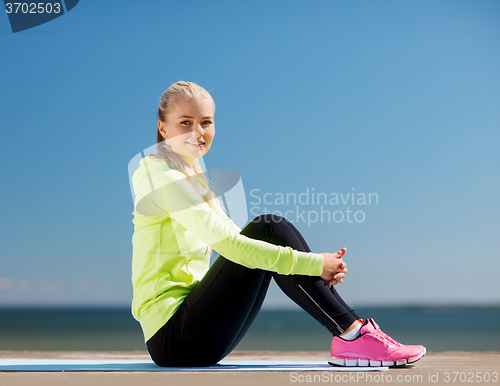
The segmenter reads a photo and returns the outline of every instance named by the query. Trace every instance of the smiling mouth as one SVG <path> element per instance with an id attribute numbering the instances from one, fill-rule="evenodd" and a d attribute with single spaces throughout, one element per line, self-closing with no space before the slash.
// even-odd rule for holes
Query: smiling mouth
<path id="1" fill-rule="evenodd" d="M 185 143 L 192 145 L 193 146 L 200 147 L 205 145 L 205 142 L 201 141 L 202 142 L 192 142 L 189 141 Z"/>

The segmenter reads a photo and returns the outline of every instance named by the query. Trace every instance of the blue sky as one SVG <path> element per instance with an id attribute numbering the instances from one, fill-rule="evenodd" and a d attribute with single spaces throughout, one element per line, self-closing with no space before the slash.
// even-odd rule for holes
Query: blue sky
<path id="1" fill-rule="evenodd" d="M 207 167 L 232 169 L 241 173 L 250 217 L 261 212 L 289 211 L 287 216 L 303 234 L 313 252 L 333 252 L 344 246 L 349 273 L 338 290 L 352 305 L 451 304 L 500 304 L 499 204 L 500 86 L 500 3 L 496 1 L 361 1 L 275 2 L 185 1 L 181 2 L 108 0 L 104 1 L 81 1 L 71 12 L 48 23 L 13 35 L 5 13 L 0 14 L 1 85 L 0 90 L 1 198 L 3 203 L 0 251 L 0 305 L 129 305 L 131 300 L 132 202 L 127 167 L 133 156 L 155 143 L 156 111 L 161 93 L 178 79 L 196 82 L 210 91 L 216 102 L 216 138 L 204 161 Z M 256 204 L 265 195 L 271 202 L 281 194 L 299 194 L 313 191 L 327 196 L 375 193 L 379 203 L 325 205 L 324 212 L 362 211 L 363 221 L 302 221 L 298 213 L 320 213 L 321 207 L 310 202 L 303 205 Z M 266 307 L 288 307 L 292 304 L 272 286 Z"/>

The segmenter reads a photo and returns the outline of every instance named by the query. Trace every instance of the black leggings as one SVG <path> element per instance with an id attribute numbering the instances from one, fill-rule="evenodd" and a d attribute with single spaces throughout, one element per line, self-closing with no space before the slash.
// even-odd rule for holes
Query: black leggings
<path id="1" fill-rule="evenodd" d="M 178 310 L 169 320 L 146 344 L 152 359 L 157 365 L 165 367 L 176 366 L 207 366 L 215 364 L 226 356 L 236 347 L 250 327 L 261 307 L 272 276 L 285 294 L 325 327 L 334 335 L 339 335 L 360 317 L 347 305 L 333 288 L 328 288 L 323 279 L 318 276 L 294 275 L 283 275 L 259 269 L 250 269 L 219 256 L 199 283 L 185 299 Z M 263 240 L 276 245 L 289 246 L 296 250 L 307 252 L 311 251 L 300 233 L 286 218 L 270 214 L 255 217 L 240 233 L 254 239 Z"/>

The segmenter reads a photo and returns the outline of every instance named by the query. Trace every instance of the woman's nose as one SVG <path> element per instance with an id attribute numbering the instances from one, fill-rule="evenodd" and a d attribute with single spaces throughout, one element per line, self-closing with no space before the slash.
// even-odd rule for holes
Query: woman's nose
<path id="1" fill-rule="evenodd" d="M 194 132 L 195 133 L 204 134 L 204 129 L 202 125 L 200 124 L 195 124 L 193 128 Z"/>

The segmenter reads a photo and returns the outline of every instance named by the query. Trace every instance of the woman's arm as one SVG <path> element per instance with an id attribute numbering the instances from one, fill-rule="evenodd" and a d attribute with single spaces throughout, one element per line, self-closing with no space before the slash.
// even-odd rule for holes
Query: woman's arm
<path id="1" fill-rule="evenodd" d="M 161 171 L 157 170 L 140 179 L 137 189 L 141 192 L 137 196 L 142 198 L 142 205 L 148 212 L 152 211 L 165 216 L 169 216 L 198 238 L 228 259 L 250 268 L 257 268 L 269 270 L 284 274 L 322 275 L 323 269 L 323 255 L 314 253 L 298 251 L 289 247 L 279 246 L 260 240 L 252 239 L 241 234 L 224 220 L 206 203 L 181 172 L 174 170 Z M 137 202 L 136 209 L 141 214 L 141 203 Z M 183 231 L 177 228 L 177 232 Z"/>
<path id="2" fill-rule="evenodd" d="M 242 229 L 238 227 L 236 223 L 230 218 L 226 215 L 226 214 L 221 208 L 217 207 L 217 212 L 222 219 L 237 232 L 240 233 Z"/>

